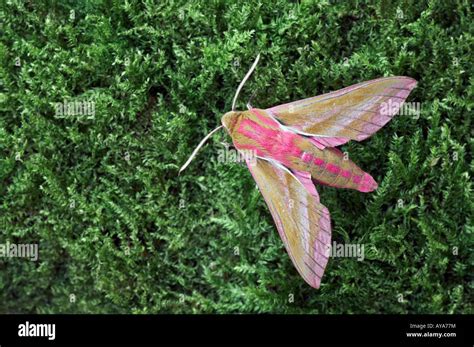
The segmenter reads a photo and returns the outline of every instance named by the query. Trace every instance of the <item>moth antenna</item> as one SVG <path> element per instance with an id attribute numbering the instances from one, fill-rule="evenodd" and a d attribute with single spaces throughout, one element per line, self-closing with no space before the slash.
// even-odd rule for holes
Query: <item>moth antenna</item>
<path id="1" fill-rule="evenodd" d="M 188 160 L 186 162 L 180 169 L 178 175 L 184 170 L 185 170 L 188 165 L 189 165 L 196 155 L 199 150 L 210 137 L 217 131 L 223 127 L 223 125 L 220 126 L 213 130 L 207 135 L 201 141 L 192 153 Z"/>
<path id="2" fill-rule="evenodd" d="M 238 87 L 235 95 L 233 100 L 232 107 L 232 111 L 235 111 L 235 106 L 237 99 L 238 96 L 243 86 L 246 82 L 254 70 L 256 66 L 258 63 L 260 56 L 260 54 L 258 54 L 253 64 L 247 73 L 244 78 L 241 82 Z"/>
<path id="3" fill-rule="evenodd" d="M 248 109 L 249 110 L 253 109 L 252 102 L 252 101 L 256 94 L 256 91 L 254 91 L 251 96 L 248 102 L 247 101 L 247 105 L 246 105 Z"/>

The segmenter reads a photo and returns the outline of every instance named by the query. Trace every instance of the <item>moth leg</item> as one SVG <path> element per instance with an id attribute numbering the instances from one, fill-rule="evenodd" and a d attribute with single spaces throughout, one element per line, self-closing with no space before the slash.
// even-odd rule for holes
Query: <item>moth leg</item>
<path id="1" fill-rule="evenodd" d="M 254 91 L 246 105 L 248 109 L 248 110 L 252 110 L 254 108 L 251 104 L 252 101 L 256 94 L 256 91 Z"/>
<path id="2" fill-rule="evenodd" d="M 227 150 L 229 150 L 229 147 L 233 147 L 233 144 L 229 144 L 228 142 L 220 142 L 220 144 L 224 146 L 226 149 Z"/>

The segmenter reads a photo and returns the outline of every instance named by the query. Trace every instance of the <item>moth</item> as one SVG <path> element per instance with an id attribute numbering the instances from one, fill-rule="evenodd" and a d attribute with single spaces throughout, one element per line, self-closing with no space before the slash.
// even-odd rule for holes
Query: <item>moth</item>
<path id="1" fill-rule="evenodd" d="M 204 138 L 181 169 L 185 169 L 208 138 L 223 127 L 231 137 L 233 144 L 238 151 L 255 153 L 255 160 L 250 161 L 247 156 L 246 163 L 270 211 L 284 245 L 295 267 L 303 279 L 312 287 L 319 288 L 330 255 L 331 233 L 330 212 L 320 201 L 316 186 L 320 185 L 357 190 L 364 193 L 374 191 L 379 186 L 371 175 L 361 169 L 337 148 L 351 140 L 362 141 L 368 138 L 390 121 L 398 112 L 403 103 L 418 82 L 412 78 L 400 76 L 380 78 L 353 85 L 337 91 L 265 109 L 258 109 L 247 103 L 248 111 L 235 111 L 235 104 L 240 90 L 255 68 L 259 59 L 259 54 L 254 63 L 240 84 L 233 100 L 232 111 L 225 113 L 221 120 L 222 125 L 215 129 Z"/>

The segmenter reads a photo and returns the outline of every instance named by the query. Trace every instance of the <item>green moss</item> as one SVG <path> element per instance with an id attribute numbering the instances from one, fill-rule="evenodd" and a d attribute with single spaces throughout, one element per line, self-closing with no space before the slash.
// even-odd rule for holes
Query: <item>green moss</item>
<path id="1" fill-rule="evenodd" d="M 472 195 L 473 17 L 468 1 L 384 1 L 377 5 L 332 1 L 292 3 L 277 0 L 260 2 L 196 1 L 137 2 L 95 1 L 33 2 L 7 1 L 0 4 L 0 242 L 40 243 L 40 261 L 0 258 L 0 312 L 185 313 L 196 312 L 365 313 L 472 313 Z M 176 172 L 205 133 L 214 128 L 230 106 L 235 89 L 258 52 L 263 54 L 257 70 L 242 92 L 238 105 L 241 109 L 255 91 L 254 105 L 262 108 L 327 92 L 369 79 L 392 75 L 407 75 L 420 81 L 408 100 L 422 103 L 420 117 L 398 116 L 369 140 L 344 146 L 354 161 L 376 178 L 381 188 L 370 194 L 321 187 L 321 200 L 331 211 L 334 241 L 365 244 L 366 254 L 364 262 L 349 258 L 331 258 L 320 290 L 313 290 L 299 277 L 283 247 L 268 210 L 245 166 L 217 161 L 221 141 L 230 141 L 223 133 L 214 137 L 182 176 Z M 96 102 L 94 115 L 55 115 L 55 104 L 80 100 Z"/>

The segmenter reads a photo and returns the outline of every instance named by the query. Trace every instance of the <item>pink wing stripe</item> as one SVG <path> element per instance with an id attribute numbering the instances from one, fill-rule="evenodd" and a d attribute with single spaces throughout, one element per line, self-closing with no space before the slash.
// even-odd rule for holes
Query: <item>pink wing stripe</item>
<path id="1" fill-rule="evenodd" d="M 313 246 L 314 251 L 312 253 L 312 257 L 319 266 L 314 269 L 320 278 L 314 277 L 314 286 L 318 289 L 325 269 L 328 262 L 331 239 L 331 234 L 330 215 L 328 210 L 326 207 L 322 212 L 322 217 L 319 222 L 321 230 L 316 239 Z M 292 170 L 293 173 L 303 185 L 309 193 L 313 195 L 318 202 L 320 201 L 319 195 L 313 182 L 312 182 L 310 173 L 304 171 Z M 330 232 L 325 232 L 326 230 Z"/>
<path id="2" fill-rule="evenodd" d="M 315 197 L 318 203 L 320 201 L 319 196 L 315 187 L 311 179 L 311 177 L 310 173 L 303 171 L 293 170 L 292 172 L 303 185 L 309 193 Z"/>
<path id="3" fill-rule="evenodd" d="M 329 258 L 329 254 L 331 243 L 331 232 L 330 215 L 328 209 L 325 207 L 323 211 L 324 217 L 319 220 L 321 230 L 314 244 L 314 248 L 313 257 L 318 264 L 324 269 L 326 268 Z M 315 278 L 315 287 L 319 289 L 321 278 Z M 323 230 L 329 230 L 329 233 L 323 232 Z"/>

